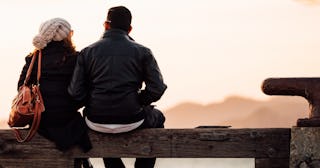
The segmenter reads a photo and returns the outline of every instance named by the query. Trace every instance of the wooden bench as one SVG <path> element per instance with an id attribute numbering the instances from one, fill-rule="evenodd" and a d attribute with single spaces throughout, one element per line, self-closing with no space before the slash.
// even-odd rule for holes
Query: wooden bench
<path id="1" fill-rule="evenodd" d="M 11 130 L 0 130 L 0 168 L 15 167 L 38 168 L 51 168 L 74 167 L 74 159 L 79 158 L 124 157 L 128 158 L 145 157 L 170 158 L 255 158 L 255 168 L 289 168 L 290 142 L 290 133 L 291 129 L 282 128 L 264 129 L 239 129 L 217 128 L 197 128 L 195 129 L 150 129 L 138 130 L 128 133 L 112 135 L 113 134 L 104 134 L 91 131 L 89 133 L 93 145 L 93 149 L 87 153 L 83 153 L 77 146 L 66 152 L 58 151 L 53 143 L 38 135 L 35 136 L 30 142 L 24 143 L 17 143 Z"/>

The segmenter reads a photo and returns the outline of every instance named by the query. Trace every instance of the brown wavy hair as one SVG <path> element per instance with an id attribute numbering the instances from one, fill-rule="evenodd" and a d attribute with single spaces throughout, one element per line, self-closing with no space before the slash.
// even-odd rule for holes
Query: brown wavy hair
<path id="1" fill-rule="evenodd" d="M 76 49 L 74 48 L 76 48 L 74 44 L 73 43 L 72 39 L 70 38 L 66 38 L 62 41 L 64 42 L 63 46 L 66 50 L 68 54 L 74 55 L 76 53 Z"/>

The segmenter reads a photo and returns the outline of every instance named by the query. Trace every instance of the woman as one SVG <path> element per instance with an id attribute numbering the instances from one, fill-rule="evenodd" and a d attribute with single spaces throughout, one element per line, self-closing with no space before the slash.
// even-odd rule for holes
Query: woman
<path id="1" fill-rule="evenodd" d="M 80 106 L 80 102 L 75 102 L 68 94 L 67 89 L 70 80 L 72 76 L 78 53 L 73 45 L 71 38 L 73 34 L 70 24 L 65 20 L 61 18 L 53 18 L 41 24 L 38 35 L 35 36 L 33 40 L 33 44 L 36 48 L 34 52 L 30 54 L 25 58 L 26 62 L 21 73 L 18 84 L 18 88 L 23 84 L 27 70 L 30 64 L 32 57 L 38 54 L 41 49 L 42 54 L 40 88 L 45 106 L 45 110 L 42 114 L 41 120 L 38 132 L 41 135 L 52 141 L 54 141 L 58 149 L 64 151 L 74 145 L 79 145 L 85 153 L 92 148 L 87 132 L 87 127 L 80 113 L 77 111 Z M 37 59 L 35 63 L 30 80 L 30 82 L 35 83 L 37 70 Z M 89 163 L 87 159 L 79 160 L 85 164 Z"/>

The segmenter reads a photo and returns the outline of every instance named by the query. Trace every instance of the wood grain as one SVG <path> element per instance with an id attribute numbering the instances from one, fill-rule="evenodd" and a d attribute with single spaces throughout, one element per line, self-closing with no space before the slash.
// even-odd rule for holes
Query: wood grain
<path id="1" fill-rule="evenodd" d="M 256 168 L 264 168 L 263 165 L 269 165 L 269 167 L 287 167 L 289 160 L 290 136 L 290 129 L 279 128 L 267 129 L 236 129 L 214 128 L 201 128 L 197 129 L 150 129 L 138 130 L 127 133 L 119 134 L 104 134 L 90 131 L 90 137 L 93 145 L 93 149 L 87 153 L 83 153 L 79 148 L 75 147 L 66 152 L 58 151 L 53 143 L 37 134 L 30 142 L 24 143 L 18 143 L 10 130 L 0 130 L 0 168 L 5 167 L 47 167 L 73 167 L 73 162 L 74 158 L 93 157 L 125 157 L 129 158 L 144 157 L 173 158 L 256 158 Z"/>

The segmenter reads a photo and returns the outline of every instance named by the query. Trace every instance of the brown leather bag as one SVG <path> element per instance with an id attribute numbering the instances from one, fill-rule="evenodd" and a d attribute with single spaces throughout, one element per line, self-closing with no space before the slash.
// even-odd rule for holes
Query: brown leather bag
<path id="1" fill-rule="evenodd" d="M 34 54 L 28 69 L 25 80 L 23 85 L 19 87 L 18 94 L 13 100 L 10 114 L 8 124 L 13 130 L 16 136 L 17 141 L 20 142 L 30 141 L 37 131 L 39 127 L 41 116 L 41 114 L 45 109 L 42 97 L 39 86 L 39 82 L 41 75 L 41 60 L 42 54 L 40 49 L 38 56 L 37 82 L 36 84 L 27 85 L 37 56 L 38 55 Z M 23 138 L 21 131 L 16 127 L 25 127 L 29 124 L 29 129 L 27 134 Z"/>

